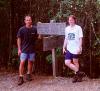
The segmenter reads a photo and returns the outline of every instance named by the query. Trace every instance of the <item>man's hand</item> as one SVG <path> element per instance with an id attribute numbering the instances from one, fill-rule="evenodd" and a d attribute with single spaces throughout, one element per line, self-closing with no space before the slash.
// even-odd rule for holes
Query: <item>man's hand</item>
<path id="1" fill-rule="evenodd" d="M 40 33 L 38 36 L 38 39 L 42 39 L 42 35 Z"/>
<path id="2" fill-rule="evenodd" d="M 17 40 L 18 50 L 18 56 L 20 56 L 21 52 L 21 38 L 19 36 Z"/>
<path id="3" fill-rule="evenodd" d="M 18 49 L 18 56 L 22 55 L 21 54 L 21 49 Z"/>
<path id="4" fill-rule="evenodd" d="M 66 52 L 66 50 L 67 49 L 63 48 L 63 54 L 67 53 Z"/>

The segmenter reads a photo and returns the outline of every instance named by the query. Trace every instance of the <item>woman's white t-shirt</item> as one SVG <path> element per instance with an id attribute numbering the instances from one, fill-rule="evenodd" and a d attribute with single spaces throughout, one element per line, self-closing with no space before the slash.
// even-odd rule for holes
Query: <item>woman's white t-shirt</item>
<path id="1" fill-rule="evenodd" d="M 83 36 L 82 28 L 78 25 L 73 25 L 75 26 L 67 26 L 65 29 L 65 37 L 67 41 L 67 45 L 66 46 L 68 51 L 72 53 L 73 54 L 78 54 L 78 52 L 80 49 L 79 50 L 80 46 L 80 43 L 79 38 L 82 38 Z M 82 47 L 81 48 L 82 50 Z"/>

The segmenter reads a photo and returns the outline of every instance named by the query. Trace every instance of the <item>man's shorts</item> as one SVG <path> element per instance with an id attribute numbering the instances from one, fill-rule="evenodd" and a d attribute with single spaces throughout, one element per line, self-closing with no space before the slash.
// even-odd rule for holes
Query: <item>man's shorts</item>
<path id="1" fill-rule="evenodd" d="M 25 60 L 31 61 L 35 61 L 35 53 L 21 53 L 20 58 L 21 61 L 27 61 Z"/>
<path id="2" fill-rule="evenodd" d="M 65 60 L 72 60 L 73 58 L 78 59 L 79 58 L 79 54 L 74 54 L 70 53 L 67 49 L 67 52 L 65 54 Z"/>

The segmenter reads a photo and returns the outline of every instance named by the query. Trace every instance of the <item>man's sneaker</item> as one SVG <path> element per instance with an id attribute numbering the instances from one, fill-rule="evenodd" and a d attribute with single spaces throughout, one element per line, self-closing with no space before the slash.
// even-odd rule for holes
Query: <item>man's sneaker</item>
<path id="1" fill-rule="evenodd" d="M 76 83 L 78 79 L 78 75 L 76 74 L 75 74 L 72 81 L 74 83 Z"/>
<path id="2" fill-rule="evenodd" d="M 18 84 L 18 85 L 22 85 L 24 82 L 23 77 L 19 77 Z"/>
<path id="3" fill-rule="evenodd" d="M 26 76 L 26 80 L 31 81 L 32 81 L 32 79 L 31 74 L 27 74 Z"/>

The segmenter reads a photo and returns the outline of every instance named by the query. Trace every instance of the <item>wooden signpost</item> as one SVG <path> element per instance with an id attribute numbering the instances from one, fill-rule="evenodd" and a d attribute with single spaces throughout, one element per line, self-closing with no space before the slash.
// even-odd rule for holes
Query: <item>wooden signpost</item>
<path id="1" fill-rule="evenodd" d="M 50 36 L 48 37 L 44 37 L 43 40 L 43 51 L 46 51 L 54 49 L 52 48 L 62 47 L 63 45 L 64 40 L 64 36 Z"/>
<path id="2" fill-rule="evenodd" d="M 52 35 L 64 35 L 65 34 L 65 30 L 64 32 L 66 25 L 66 23 L 38 23 L 37 25 L 37 29 L 39 34 Z"/>
<path id="3" fill-rule="evenodd" d="M 39 23 L 38 25 L 37 23 L 37 28 L 38 34 L 49 35 L 48 37 L 44 37 L 43 40 L 43 51 L 53 50 L 52 51 L 52 61 L 53 73 L 53 77 L 56 77 L 56 67 L 55 64 L 56 66 L 55 62 L 56 64 L 55 60 L 56 62 L 55 52 L 55 48 L 60 47 L 62 47 L 63 46 L 64 36 L 61 36 L 65 34 L 65 31 L 66 23 Z"/>

